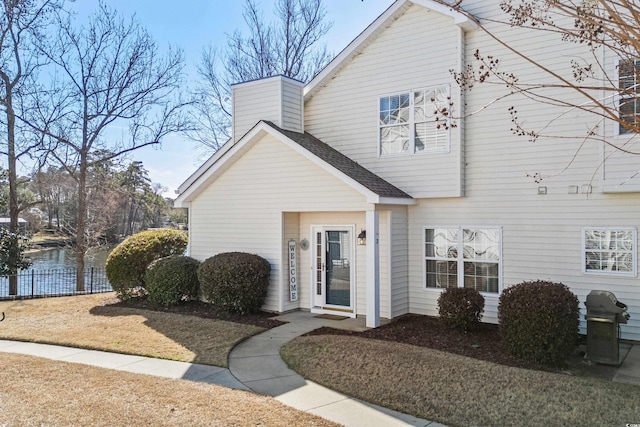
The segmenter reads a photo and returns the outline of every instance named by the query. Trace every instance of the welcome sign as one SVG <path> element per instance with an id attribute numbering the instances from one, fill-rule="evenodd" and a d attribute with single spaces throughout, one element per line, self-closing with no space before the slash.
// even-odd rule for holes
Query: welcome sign
<path id="1" fill-rule="evenodd" d="M 297 259 L 296 242 L 293 240 L 288 241 L 289 265 L 289 277 L 290 297 L 290 301 L 294 302 L 299 300 L 298 299 L 297 270 Z"/>

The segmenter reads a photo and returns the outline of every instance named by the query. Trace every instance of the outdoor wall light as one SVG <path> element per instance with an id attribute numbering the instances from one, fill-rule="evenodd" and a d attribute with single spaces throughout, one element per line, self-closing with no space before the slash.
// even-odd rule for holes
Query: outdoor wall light
<path id="1" fill-rule="evenodd" d="M 309 243 L 308 239 L 304 238 L 300 241 L 300 248 L 304 251 L 305 251 L 309 249 Z"/>
<path id="2" fill-rule="evenodd" d="M 366 245 L 366 230 L 362 229 L 360 233 L 358 234 L 357 239 L 357 244 L 360 245 Z"/>

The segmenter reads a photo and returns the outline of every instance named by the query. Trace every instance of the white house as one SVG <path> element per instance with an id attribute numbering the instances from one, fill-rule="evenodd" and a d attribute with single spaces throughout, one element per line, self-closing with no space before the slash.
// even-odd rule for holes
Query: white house
<path id="1" fill-rule="evenodd" d="M 640 340 L 640 282 L 637 274 L 640 180 L 638 156 L 625 156 L 602 142 L 587 142 L 578 136 L 594 126 L 594 116 L 576 109 L 558 116 L 558 110 L 521 98 L 498 99 L 505 89 L 487 84 L 463 92 L 450 72 L 463 70 L 477 49 L 499 56 L 505 69 L 538 81 L 545 78 L 498 43 L 465 15 L 430 0 L 397 0 L 307 85 L 281 76 L 233 85 L 233 138 L 181 185 L 175 205 L 189 208 L 190 256 L 203 260 L 223 251 L 245 251 L 261 255 L 273 265 L 271 283 L 264 309 L 279 312 L 298 310 L 366 317 L 367 326 L 378 326 L 380 318 L 393 318 L 406 313 L 437 315 L 437 298 L 444 287 L 471 286 L 482 292 L 486 301 L 484 321 L 497 322 L 498 298 L 505 287 L 529 280 L 550 280 L 567 284 L 583 303 L 590 290 L 609 290 L 630 307 L 631 321 L 622 327 L 623 338 Z M 463 2 L 464 9 L 502 37 L 507 30 L 510 43 L 551 67 L 566 67 L 568 56 L 580 57 L 583 46 L 560 42 L 556 34 L 493 26 L 490 18 L 502 13 L 496 1 L 471 0 Z M 517 105 L 518 114 L 532 127 L 544 128 L 560 136 L 531 143 L 513 134 L 508 105 Z M 634 135 L 620 135 L 619 125 L 606 121 L 596 128 L 604 140 L 622 141 L 628 148 L 638 144 Z M 432 113 L 436 107 L 451 104 L 457 120 L 439 128 Z M 617 58 L 603 51 L 602 62 L 613 69 Z M 295 256 L 293 274 L 288 262 Z"/>

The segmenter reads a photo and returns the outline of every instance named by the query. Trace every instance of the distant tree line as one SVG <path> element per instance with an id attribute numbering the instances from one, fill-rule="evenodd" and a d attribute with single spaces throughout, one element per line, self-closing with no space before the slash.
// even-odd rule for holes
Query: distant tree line
<path id="1" fill-rule="evenodd" d="M 175 227 L 186 225 L 187 218 L 186 209 L 173 208 L 173 200 L 161 195 L 167 189 L 160 184 L 150 182 L 148 172 L 139 161 L 120 164 L 112 159 L 95 165 L 88 170 L 87 185 L 87 228 L 84 233 L 90 246 L 114 242 L 121 238 L 149 228 L 170 226 Z M 45 169 L 35 172 L 30 176 L 20 177 L 18 185 L 18 205 L 27 207 L 21 211 L 21 216 L 30 222 L 30 232 L 46 229 L 74 237 L 77 229 L 77 183 L 64 168 L 49 166 Z M 8 217 L 9 209 L 7 201 L 9 188 L 6 171 L 0 168 L 0 216 Z"/>

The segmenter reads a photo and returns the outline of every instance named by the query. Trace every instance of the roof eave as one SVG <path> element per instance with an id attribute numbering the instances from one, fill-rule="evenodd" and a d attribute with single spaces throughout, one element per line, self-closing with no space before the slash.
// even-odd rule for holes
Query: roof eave
<path id="1" fill-rule="evenodd" d="M 411 198 L 384 197 L 379 197 L 375 200 L 368 200 L 369 203 L 379 204 L 386 205 L 399 205 L 410 206 L 418 204 L 415 199 Z"/>

